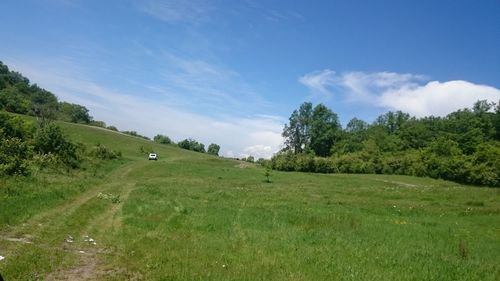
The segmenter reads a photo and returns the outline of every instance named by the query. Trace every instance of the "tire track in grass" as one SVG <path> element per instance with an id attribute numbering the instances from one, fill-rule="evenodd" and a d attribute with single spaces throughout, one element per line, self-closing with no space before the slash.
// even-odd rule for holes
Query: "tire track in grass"
<path id="1" fill-rule="evenodd" d="M 236 244 L 232 247 L 237 250 L 245 253 L 238 255 L 238 261 L 239 265 L 234 265 L 237 266 L 243 266 L 242 262 L 240 258 L 242 256 L 248 256 L 248 238 L 241 226 L 241 218 L 242 214 L 246 208 L 246 206 L 248 199 L 245 199 L 240 205 L 233 223 L 233 227 L 235 235 L 235 238 L 233 243 Z"/>
<path id="2" fill-rule="evenodd" d="M 123 206 L 127 200 L 131 192 L 137 188 L 137 182 L 127 178 L 131 171 L 139 169 L 142 165 L 136 165 L 142 162 L 136 162 L 135 165 L 130 166 L 122 173 L 120 178 L 128 181 L 124 184 L 118 183 L 118 190 L 110 188 L 108 192 L 114 192 L 120 195 L 120 201 L 116 204 L 111 203 L 111 207 L 106 211 L 90 222 L 79 234 L 89 237 L 88 233 L 95 233 L 94 237 L 99 237 L 99 247 L 86 247 L 84 253 L 81 253 L 79 249 L 73 248 L 73 252 L 80 254 L 78 264 L 73 267 L 65 269 L 59 269 L 48 276 L 46 280 L 98 280 L 102 277 L 111 273 L 110 271 L 105 269 L 105 265 L 102 260 L 102 255 L 108 255 L 112 253 L 112 245 L 104 245 L 105 237 L 115 230 L 120 228 L 122 216 L 121 214 Z"/>
<path id="3" fill-rule="evenodd" d="M 108 183 L 107 180 L 114 178 L 120 178 L 125 176 L 132 171 L 134 162 L 126 165 L 125 166 L 116 170 L 103 180 L 104 183 L 96 186 L 71 199 L 64 203 L 51 209 L 36 215 L 20 225 L 8 228 L 0 233 L 0 238 L 11 237 L 21 237 L 29 232 L 37 232 L 36 230 L 44 227 L 44 225 L 53 221 L 59 221 L 61 217 L 61 214 L 70 214 L 86 203 L 97 195 L 96 193 L 105 191 L 117 183 Z M 32 233 L 28 235 L 34 236 Z"/>
<path id="4" fill-rule="evenodd" d="M 47 276 L 45 280 L 98 280 L 107 272 L 103 269 L 104 265 L 101 256 L 111 254 L 110 245 L 105 245 L 104 238 L 107 234 L 112 233 L 118 221 L 117 215 L 121 210 L 124 203 L 135 185 L 134 183 L 128 183 L 120 187 L 124 193 L 120 194 L 121 201 L 117 204 L 112 204 L 110 208 L 93 220 L 79 233 L 80 237 L 97 237 L 95 246 L 91 243 L 87 243 L 86 248 L 81 245 L 74 245 L 71 250 L 75 253 L 79 254 L 79 261 L 76 266 L 66 269 L 60 269 Z M 81 253 L 82 249 L 84 253 Z"/>
<path id="5" fill-rule="evenodd" d="M 71 220 L 82 215 L 85 220 L 85 224 L 76 226 L 73 232 L 77 232 L 81 236 L 83 232 L 89 232 L 90 228 L 100 229 L 100 233 L 106 233 L 114 224 L 113 219 L 127 198 L 136 182 L 128 182 L 123 185 L 123 180 L 128 180 L 128 174 L 142 165 L 135 161 L 121 167 L 109 174 L 109 176 L 103 179 L 103 183 L 91 188 L 69 201 L 37 215 L 22 224 L 3 231 L 0 235 L 0 240 L 9 240 L 13 243 L 8 245 L 6 255 L 14 258 L 24 253 L 20 249 L 21 245 L 18 241 L 29 241 L 31 246 L 47 252 L 62 251 L 72 255 L 77 255 L 77 266 L 66 270 L 61 269 L 62 264 L 56 265 L 55 269 L 45 278 L 49 280 L 95 280 L 98 272 L 96 254 L 105 252 L 104 248 L 96 248 L 89 251 L 80 252 L 81 245 L 64 242 L 64 238 L 68 235 L 67 229 L 71 227 Z M 120 204 L 115 204 L 107 211 L 97 216 L 91 213 L 87 214 L 86 210 L 96 204 L 96 197 L 99 192 L 107 192 L 119 189 L 123 200 Z M 121 179 L 115 182 L 114 179 Z"/>

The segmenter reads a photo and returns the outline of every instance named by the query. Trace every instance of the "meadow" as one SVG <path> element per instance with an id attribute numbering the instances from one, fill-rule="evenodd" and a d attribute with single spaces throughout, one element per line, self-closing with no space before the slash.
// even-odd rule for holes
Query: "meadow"
<path id="1" fill-rule="evenodd" d="M 264 167 L 180 149 L 172 145 L 163 145 L 104 129 L 61 122 L 63 128 L 73 141 L 94 145 L 98 143 L 122 152 L 123 158 L 80 170 L 67 172 L 43 172 L 31 177 L 0 178 L 0 255 L 6 258 L 0 261 L 0 272 L 5 280 L 500 280 L 500 188 L 466 186 L 447 181 L 405 176 L 374 175 L 318 174 L 271 171 L 270 182 L 266 181 Z M 158 153 L 159 161 L 148 161 L 145 153 L 152 150 Z"/>

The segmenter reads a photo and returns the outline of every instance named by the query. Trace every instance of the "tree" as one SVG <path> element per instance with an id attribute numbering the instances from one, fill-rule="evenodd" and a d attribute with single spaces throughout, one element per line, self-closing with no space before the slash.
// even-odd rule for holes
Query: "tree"
<path id="1" fill-rule="evenodd" d="M 493 122 L 496 133 L 495 135 L 495 139 L 498 141 L 500 141 L 500 100 L 499 100 L 495 108 L 495 114 L 493 118 Z"/>
<path id="2" fill-rule="evenodd" d="M 19 88 L 13 87 L 8 87 L 0 91 L 0 109 L 6 110 L 6 111 L 24 114 L 28 113 L 29 108 L 30 104 L 29 100 L 25 99 L 18 89 Z"/>
<path id="3" fill-rule="evenodd" d="M 285 125 L 282 135 L 285 139 L 285 150 L 290 150 L 297 154 L 308 150 L 310 143 L 310 131 L 309 133 L 312 117 L 312 103 L 306 102 L 300 106 L 299 110 L 294 110 L 292 114 L 289 119 L 289 124 Z"/>
<path id="4" fill-rule="evenodd" d="M 178 146 L 184 149 L 205 153 L 205 149 L 204 144 L 198 142 L 192 139 L 187 139 L 180 141 L 178 144 Z"/>
<path id="5" fill-rule="evenodd" d="M 319 104 L 314 108 L 311 119 L 310 126 L 310 147 L 316 155 L 324 157 L 329 156 L 331 148 L 338 138 L 339 133 L 341 128 L 337 115 L 325 106 L 323 104 Z"/>
<path id="6" fill-rule="evenodd" d="M 348 123 L 345 130 L 339 132 L 338 141 L 334 145 L 331 151 L 334 153 L 338 153 L 342 154 L 345 153 L 349 153 L 359 151 L 363 148 L 362 143 L 364 141 L 367 139 L 367 131 L 369 127 L 368 123 L 364 121 L 354 117 Z"/>
<path id="7" fill-rule="evenodd" d="M 398 111 L 396 112 L 387 112 L 387 113 L 380 116 L 376 119 L 375 124 L 378 125 L 382 126 L 389 134 L 393 134 L 397 132 L 410 118 L 409 114 L 401 112 L 402 111 Z"/>
<path id="8" fill-rule="evenodd" d="M 208 148 L 207 153 L 210 154 L 218 156 L 219 154 L 218 155 L 220 148 L 220 146 L 216 144 L 213 143 L 208 146 Z"/>
<path id="9" fill-rule="evenodd" d="M 76 123 L 80 123 L 89 124 L 92 120 L 92 119 L 89 114 L 89 110 L 85 107 L 77 104 L 75 104 L 64 102 L 60 102 L 59 105 L 59 119 L 69 122 Z"/>
<path id="10" fill-rule="evenodd" d="M 270 178 L 271 175 L 271 171 L 269 167 L 266 167 L 264 175 L 266 177 L 266 181 L 267 183 L 271 183 Z"/>
<path id="11" fill-rule="evenodd" d="M 163 144 L 170 144 L 172 143 L 171 139 L 167 136 L 159 134 L 157 135 L 152 139 L 155 141 L 155 142 Z"/>
<path id="12" fill-rule="evenodd" d="M 58 106 L 58 102 L 56 96 L 50 92 L 43 89 L 39 87 L 35 84 L 35 85 L 30 86 L 31 98 L 32 110 L 31 108 L 33 114 L 44 119 L 54 119 L 57 111 Z"/>

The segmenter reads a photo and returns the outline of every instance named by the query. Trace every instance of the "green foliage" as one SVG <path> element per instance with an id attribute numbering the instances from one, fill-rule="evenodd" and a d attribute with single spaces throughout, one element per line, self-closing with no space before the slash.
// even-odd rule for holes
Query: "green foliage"
<path id="1" fill-rule="evenodd" d="M 271 178 L 271 169 L 268 167 L 266 167 L 264 174 L 267 183 L 271 183 L 270 176 Z"/>
<path id="2" fill-rule="evenodd" d="M 106 127 L 108 130 L 117 131 L 118 131 L 118 128 L 115 126 L 111 126 L 113 125 Z"/>
<path id="3" fill-rule="evenodd" d="M 10 71 L 9 68 L 0 61 L 0 109 L 14 113 L 25 114 L 39 117 L 43 119 L 58 119 L 69 122 L 90 124 L 93 118 L 88 114 L 88 109 L 80 105 L 63 102 L 59 102 L 56 96 L 52 93 L 42 88 L 35 84 L 30 84 L 30 81 L 18 72 Z"/>
<path id="4" fill-rule="evenodd" d="M 122 153 L 119 151 L 112 150 L 101 144 L 97 144 L 97 145 L 91 148 L 90 151 L 89 155 L 90 155 L 95 158 L 103 160 L 108 160 L 117 159 L 122 157 Z"/>
<path id="5" fill-rule="evenodd" d="M 42 154 L 48 154 L 50 153 L 55 155 L 65 164 L 73 168 L 79 167 L 79 160 L 77 154 L 77 146 L 67 139 L 67 138 L 63 133 L 60 127 L 53 123 L 47 123 L 42 125 L 35 135 L 33 142 L 34 148 L 34 152 Z"/>
<path id="6" fill-rule="evenodd" d="M 261 165 L 267 167 L 268 165 L 269 160 L 267 160 L 263 158 L 259 158 L 254 162 Z"/>
<path id="7" fill-rule="evenodd" d="M 312 103 L 306 102 L 300 106 L 299 110 L 295 110 L 292 114 L 289 119 L 289 124 L 285 124 L 285 126 L 282 135 L 285 139 L 285 150 L 294 152 L 295 153 L 301 153 L 305 151 L 309 148 L 310 140 L 310 135 L 309 131 L 311 125 L 313 108 L 312 110 Z"/>
<path id="8" fill-rule="evenodd" d="M 0 175 L 27 175 L 29 172 L 29 161 L 31 154 L 31 152 L 27 144 L 18 138 L 14 137 L 15 138 L 2 138 L 0 141 Z"/>
<path id="9" fill-rule="evenodd" d="M 177 145 L 181 148 L 198 152 L 205 153 L 205 149 L 204 144 L 200 143 L 193 139 L 192 139 L 188 138 L 190 139 L 185 139 L 179 142 Z"/>
<path id="10" fill-rule="evenodd" d="M 484 101 L 477 101 L 472 108 L 455 111 L 444 118 L 429 117 L 418 119 L 401 112 L 389 112 L 378 117 L 374 123 L 370 125 L 354 117 L 343 131 L 335 125 L 336 115 L 322 105 L 315 106 L 311 118 L 300 118 L 300 110 L 295 110 L 290 118 L 290 124 L 285 125 L 283 136 L 287 145 L 284 151 L 275 155 L 271 161 L 273 169 L 286 171 L 360 173 L 375 173 L 423 176 L 445 179 L 470 184 L 500 186 L 500 165 L 498 160 L 500 147 L 498 140 L 500 106 Z M 332 153 L 332 158 L 314 158 L 308 151 L 324 157 L 329 155 L 328 151 Z M 296 139 L 311 140 L 297 143 Z M 309 103 L 302 105 L 310 109 Z M 301 120 L 309 120 L 301 125 Z M 299 137 L 295 137 L 295 131 Z"/>
<path id="11" fill-rule="evenodd" d="M 29 122 L 25 121 L 19 117 L 10 115 L 4 112 L 0 112 L 0 137 L 5 138 L 9 137 L 13 137 L 18 138 L 23 140 L 32 138 L 35 127 Z"/>
<path id="12" fill-rule="evenodd" d="M 120 195 L 108 193 L 103 193 L 101 192 L 96 196 L 100 199 L 110 201 L 112 203 L 117 204 L 121 202 L 120 197 Z"/>
<path id="13" fill-rule="evenodd" d="M 172 143 L 171 139 L 167 136 L 159 134 L 155 136 L 154 136 L 153 140 L 158 143 L 165 144 L 170 144 Z"/>
<path id="14" fill-rule="evenodd" d="M 220 146 L 217 144 L 212 143 L 212 144 L 209 145 L 207 151 L 208 154 L 214 155 L 218 156 L 219 154 Z"/>
<path id="15" fill-rule="evenodd" d="M 21 92 L 14 86 L 10 86 L 0 90 L 0 108 L 6 111 L 18 113 L 26 113 L 30 110 L 31 102 L 23 96 Z"/>
<path id="16" fill-rule="evenodd" d="M 73 104 L 65 102 L 60 102 L 59 105 L 59 115 L 58 119 L 68 122 L 88 124 L 93 120 L 90 116 L 86 107 L 77 104 Z"/>
<path id="17" fill-rule="evenodd" d="M 93 120 L 89 122 L 89 125 L 102 128 L 106 128 L 106 123 L 103 121 Z"/>
<path id="18" fill-rule="evenodd" d="M 150 140 L 150 138 L 149 137 L 138 134 L 136 131 L 122 131 L 122 133 L 127 134 L 132 136 L 137 137 L 148 140 Z"/>
<path id="19" fill-rule="evenodd" d="M 43 89 L 39 87 L 36 84 L 29 87 L 31 95 L 31 103 L 32 105 L 31 112 L 34 116 L 38 116 L 44 119 L 54 119 L 57 117 L 58 103 L 56 96 L 50 92 Z"/>
<path id="20" fill-rule="evenodd" d="M 310 132 L 310 147 L 313 152 L 318 156 L 326 157 L 330 155 L 331 148 L 338 140 L 341 128 L 337 115 L 325 106 L 319 103 L 314 109 L 312 114 Z"/>
<path id="21" fill-rule="evenodd" d="M 483 185 L 496 186 L 500 186 L 500 142 L 494 141 L 479 145 L 476 151 L 472 157 L 471 172 L 467 175 L 469 176 L 468 181 L 472 183 Z"/>
<path id="22" fill-rule="evenodd" d="M 255 158 L 254 157 L 250 155 L 251 156 L 249 156 L 245 158 L 244 157 L 244 161 L 248 162 L 253 163 L 255 162 Z"/>

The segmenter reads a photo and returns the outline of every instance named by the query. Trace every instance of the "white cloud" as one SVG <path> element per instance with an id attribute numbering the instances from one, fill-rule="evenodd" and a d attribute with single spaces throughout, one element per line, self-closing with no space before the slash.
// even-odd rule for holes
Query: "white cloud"
<path id="1" fill-rule="evenodd" d="M 419 117 L 432 115 L 443 116 L 458 109 L 469 108 L 478 100 L 486 100 L 496 102 L 500 101 L 500 90 L 489 86 L 475 84 L 465 81 L 456 80 L 444 82 L 433 81 L 421 86 L 408 88 L 406 87 L 401 87 L 397 89 L 384 92 L 378 99 L 379 104 L 382 106 L 403 111 Z"/>
<path id="2" fill-rule="evenodd" d="M 328 94 L 331 92 L 328 88 L 336 84 L 337 77 L 335 72 L 326 68 L 325 70 L 312 72 L 303 76 L 299 78 L 299 82 L 303 84 L 308 87 L 311 91 L 320 93 L 324 94 Z"/>
<path id="3" fill-rule="evenodd" d="M 421 75 L 386 72 L 367 73 L 361 72 L 347 72 L 338 74 L 332 70 L 327 69 L 320 71 L 314 71 L 299 78 L 299 82 L 305 85 L 314 93 L 320 93 L 325 96 L 336 96 L 350 102 L 364 103 L 393 110 L 400 110 L 419 117 L 432 115 L 443 116 L 453 111 L 464 108 L 470 108 L 476 100 L 485 100 L 497 102 L 500 98 L 500 90 L 490 86 L 480 85 L 465 81 L 449 81 L 445 82 L 429 81 L 426 77 Z"/>
<path id="4" fill-rule="evenodd" d="M 275 151 L 274 152 L 271 146 L 259 145 L 254 145 L 245 148 L 243 157 L 253 156 L 256 160 L 260 158 L 270 158 Z"/>

